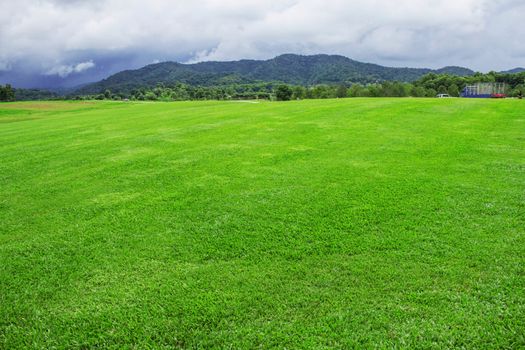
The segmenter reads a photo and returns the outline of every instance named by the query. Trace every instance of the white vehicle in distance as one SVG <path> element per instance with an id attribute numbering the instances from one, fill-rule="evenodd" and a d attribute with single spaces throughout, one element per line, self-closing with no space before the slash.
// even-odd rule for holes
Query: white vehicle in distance
<path id="1" fill-rule="evenodd" d="M 440 98 L 450 98 L 450 95 L 448 94 L 439 94 L 435 97 Z"/>

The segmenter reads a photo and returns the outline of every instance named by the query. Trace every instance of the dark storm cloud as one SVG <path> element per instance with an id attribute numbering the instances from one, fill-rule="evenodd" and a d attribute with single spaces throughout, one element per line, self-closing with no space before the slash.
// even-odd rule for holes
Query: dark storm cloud
<path id="1" fill-rule="evenodd" d="M 508 0 L 406 0 L 332 1 L 296 0 L 254 0 L 238 1 L 226 0 L 186 1 L 88 0 L 0 0 L 0 81 L 20 76 L 39 76 L 40 81 L 62 81 L 69 85 L 99 79 L 120 69 L 133 68 L 159 60 L 197 61 L 202 60 L 230 60 L 244 58 L 268 58 L 287 52 L 308 54 L 321 53 L 336 53 L 360 60 L 395 66 L 418 66 L 439 67 L 445 65 L 461 65 L 484 71 L 505 69 L 525 65 L 525 46 L 522 42 L 525 32 L 522 22 L 525 15 L 525 5 L 522 1 Z"/>

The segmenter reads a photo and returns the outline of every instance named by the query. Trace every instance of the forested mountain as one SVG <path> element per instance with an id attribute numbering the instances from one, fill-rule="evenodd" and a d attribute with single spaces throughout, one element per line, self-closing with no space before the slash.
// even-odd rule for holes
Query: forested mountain
<path id="1" fill-rule="evenodd" d="M 520 73 L 525 72 L 525 68 L 519 67 L 517 68 L 516 68 L 506 71 L 501 72 L 501 73 L 512 74 Z"/>
<path id="2" fill-rule="evenodd" d="M 446 67 L 438 70 L 411 68 L 395 68 L 360 62 L 339 55 L 321 55 L 305 56 L 289 54 L 285 54 L 269 60 L 245 60 L 226 62 L 204 62 L 192 64 L 184 64 L 173 62 L 167 62 L 149 65 L 140 69 L 123 71 L 99 82 L 87 85 L 77 90 L 77 94 L 94 94 L 109 90 L 115 92 L 128 93 L 135 89 L 143 87 L 153 87 L 160 83 L 170 85 L 181 83 L 196 86 L 219 86 L 237 84 L 246 84 L 258 82 L 280 82 L 297 85 L 310 86 L 321 84 L 341 84 L 360 83 L 364 84 L 385 81 L 394 81 L 409 82 L 414 81 L 426 74 L 433 72 L 439 74 L 447 73 L 462 76 L 471 75 L 475 73 L 467 68 L 457 67 Z"/>

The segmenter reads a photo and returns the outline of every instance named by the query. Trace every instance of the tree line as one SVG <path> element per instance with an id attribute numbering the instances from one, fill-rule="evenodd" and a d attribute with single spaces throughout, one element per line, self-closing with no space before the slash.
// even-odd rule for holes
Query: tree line
<path id="1" fill-rule="evenodd" d="M 508 87 L 507 96 L 516 97 L 525 95 L 525 73 L 505 74 L 492 72 L 486 74 L 478 73 L 467 77 L 444 74 L 430 73 L 411 83 L 391 81 L 363 84 L 350 84 L 305 86 L 275 83 L 235 84 L 215 87 L 195 86 L 179 83 L 172 85 L 159 84 L 154 88 L 146 88 L 136 89 L 129 93 L 113 93 L 107 90 L 102 94 L 71 97 L 77 99 L 108 99 L 119 100 L 126 99 L 144 101 L 216 100 L 247 99 L 281 100 L 318 99 L 358 97 L 434 97 L 438 94 L 448 94 L 454 97 L 458 97 L 465 86 L 481 82 L 497 82 L 506 83 Z"/>
<path id="2" fill-rule="evenodd" d="M 202 100 L 229 100 L 252 99 L 275 100 L 318 99 L 360 97 L 434 97 L 438 94 L 448 94 L 454 97 L 458 97 L 465 86 L 480 82 L 495 82 L 506 83 L 508 87 L 507 95 L 513 97 L 522 97 L 525 93 L 525 72 L 510 74 L 505 74 L 492 72 L 485 74 L 479 73 L 469 76 L 461 76 L 430 73 L 411 83 L 391 81 L 380 82 L 365 84 L 349 84 L 305 86 L 266 82 L 212 86 L 195 86 L 183 83 L 167 84 L 159 84 L 153 88 L 146 87 L 135 89 L 130 92 L 112 92 L 108 90 L 98 94 L 84 95 L 70 95 L 60 97 L 56 94 L 38 90 L 13 89 L 10 85 L 0 86 L 0 101 L 40 99 L 45 99 L 106 100 L 167 101 Z"/>
<path id="3" fill-rule="evenodd" d="M 6 86 L 0 85 L 0 101 L 5 102 L 15 101 L 15 93 L 13 88 L 8 84 L 4 85 Z"/>
<path id="4" fill-rule="evenodd" d="M 14 89 L 11 85 L 7 84 L 4 86 L 0 84 L 0 102 L 25 101 L 43 100 L 64 99 L 68 99 L 67 97 L 61 96 L 59 94 L 45 90 L 39 89 Z"/>

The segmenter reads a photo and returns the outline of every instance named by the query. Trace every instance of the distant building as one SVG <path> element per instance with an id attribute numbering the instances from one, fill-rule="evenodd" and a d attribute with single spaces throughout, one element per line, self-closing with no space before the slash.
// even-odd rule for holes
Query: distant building
<path id="1" fill-rule="evenodd" d="M 479 83 L 465 87 L 461 93 L 461 97 L 468 98 L 505 98 L 506 96 L 507 85 L 504 83 L 496 83 L 492 82 L 490 83 Z"/>

